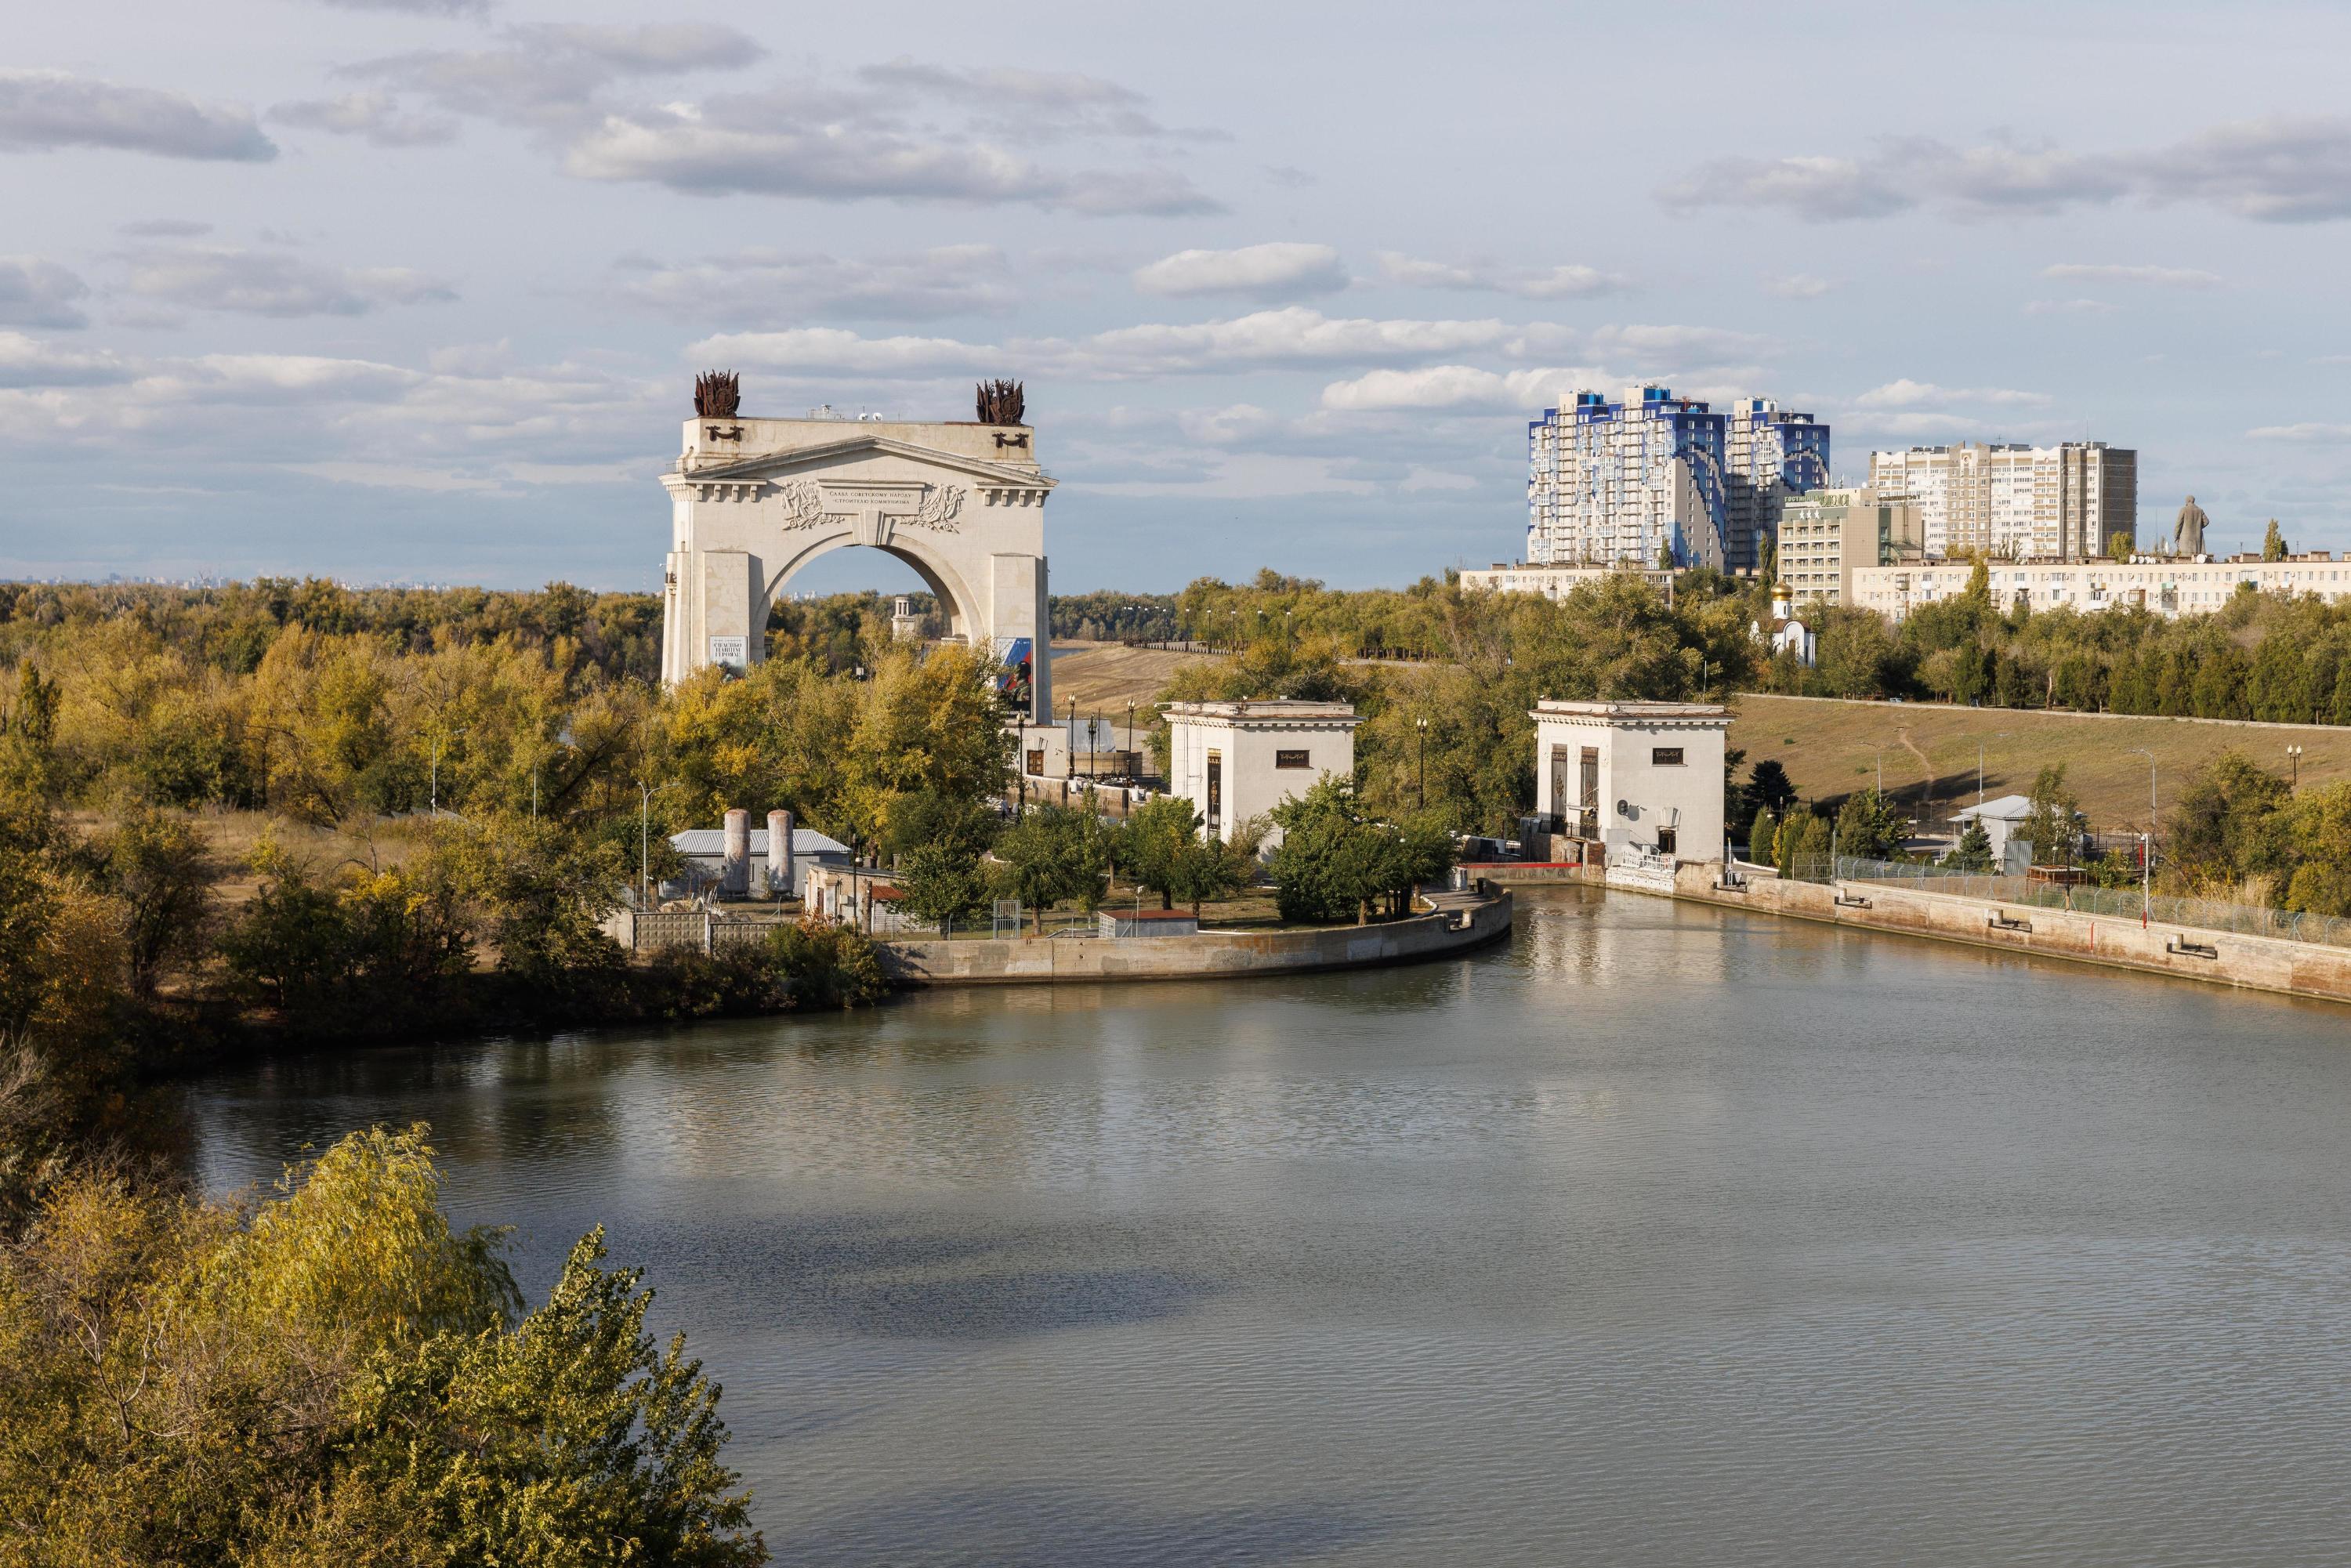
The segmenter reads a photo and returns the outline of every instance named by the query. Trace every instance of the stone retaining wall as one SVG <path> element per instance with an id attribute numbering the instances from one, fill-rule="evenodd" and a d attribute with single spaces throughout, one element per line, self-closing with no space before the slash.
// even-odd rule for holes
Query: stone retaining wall
<path id="1" fill-rule="evenodd" d="M 1723 888 L 1719 862 L 1679 866 L 1673 896 L 1728 907 L 1745 908 L 1878 931 L 1965 943 L 1974 946 L 2123 967 L 2235 987 L 2351 1002 L 2351 949 L 2155 923 L 2143 929 L 2137 920 L 1929 893 L 1912 887 L 1854 881 L 1828 884 L 1780 879 L 1767 869 L 1738 867 L 1746 885 L 1741 891 Z"/>
<path id="2" fill-rule="evenodd" d="M 1380 925 L 1293 931 L 1207 932 L 1184 936 L 1108 938 L 1092 936 L 1017 939 L 891 940 L 877 943 L 885 967 L 903 983 L 929 986 L 1198 978 L 1313 971 L 1405 962 L 1468 950 L 1502 938 L 1511 927 L 1512 895 L 1499 890 L 1479 903 Z"/>

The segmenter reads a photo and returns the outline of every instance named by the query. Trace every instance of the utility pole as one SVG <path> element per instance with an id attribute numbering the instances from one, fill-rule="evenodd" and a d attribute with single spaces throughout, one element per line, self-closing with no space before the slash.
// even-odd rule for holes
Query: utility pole
<path id="1" fill-rule="evenodd" d="M 2154 838 L 2158 817 L 2157 771 L 2158 762 L 2152 751 L 2143 747 L 2129 748 L 2131 754 L 2143 755 L 2148 757 L 2150 767 L 2150 815 L 2144 857 L 2146 863 L 2146 874 L 2151 885 L 2151 871 Z"/>

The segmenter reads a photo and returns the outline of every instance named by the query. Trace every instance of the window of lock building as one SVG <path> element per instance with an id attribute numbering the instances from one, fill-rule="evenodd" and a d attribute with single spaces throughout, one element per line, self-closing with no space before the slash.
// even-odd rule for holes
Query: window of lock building
<path id="1" fill-rule="evenodd" d="M 1673 766 L 1677 767 L 1685 765 L 1685 747 L 1653 747 L 1652 752 L 1652 765 L 1659 767 Z"/>

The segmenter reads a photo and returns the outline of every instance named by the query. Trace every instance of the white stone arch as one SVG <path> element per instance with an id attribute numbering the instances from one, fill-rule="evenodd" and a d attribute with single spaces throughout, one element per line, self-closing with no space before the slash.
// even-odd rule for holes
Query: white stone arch
<path id="1" fill-rule="evenodd" d="M 673 543 L 664 577 L 664 677 L 675 682 L 715 662 L 745 667 L 764 658 L 764 628 L 773 601 L 808 563 L 841 548 L 873 547 L 910 565 L 935 592 L 950 618 L 950 635 L 1008 659 L 1024 641 L 1033 657 L 1030 713 L 1040 718 L 1050 712 L 1048 580 L 1043 541 L 1042 507 L 1055 482 L 1038 466 L 1029 428 L 959 423 L 912 425 L 814 420 L 698 419 L 687 426 L 684 455 L 662 482 L 673 499 Z"/>

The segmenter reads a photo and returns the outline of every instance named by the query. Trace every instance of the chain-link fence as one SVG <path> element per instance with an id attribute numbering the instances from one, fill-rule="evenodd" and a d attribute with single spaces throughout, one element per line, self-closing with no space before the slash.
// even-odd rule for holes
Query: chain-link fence
<path id="1" fill-rule="evenodd" d="M 1793 874 L 1807 881 L 1849 880 L 1912 886 L 1921 891 L 2135 920 L 2143 915 L 2164 925 L 2351 947 L 2351 919 L 2293 912 L 2257 905 L 2158 894 L 2147 898 L 2137 887 L 2067 886 L 2016 875 L 1971 873 L 1931 864 L 1896 862 L 1855 857 L 1804 856 Z"/>

